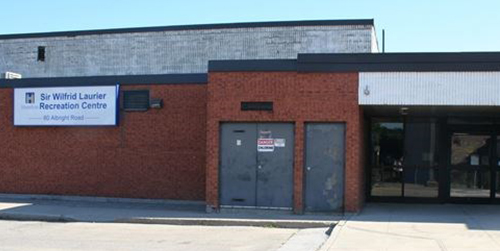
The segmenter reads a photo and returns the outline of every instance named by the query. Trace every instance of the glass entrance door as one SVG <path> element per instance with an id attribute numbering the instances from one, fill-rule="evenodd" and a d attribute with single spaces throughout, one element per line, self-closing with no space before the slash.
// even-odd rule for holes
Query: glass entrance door
<path id="1" fill-rule="evenodd" d="M 378 199 L 391 201 L 406 200 L 437 201 L 439 197 L 440 177 L 441 170 L 439 149 L 441 144 L 439 141 L 440 129 L 436 121 L 430 120 L 404 120 L 374 119 L 371 126 L 370 177 L 370 199 Z"/>
<path id="2" fill-rule="evenodd" d="M 497 164 L 496 157 L 496 142 L 493 141 L 493 134 L 486 133 L 452 132 L 451 136 L 449 180 L 449 195 L 451 199 L 490 199 L 494 194 L 493 178 L 496 173 Z"/>

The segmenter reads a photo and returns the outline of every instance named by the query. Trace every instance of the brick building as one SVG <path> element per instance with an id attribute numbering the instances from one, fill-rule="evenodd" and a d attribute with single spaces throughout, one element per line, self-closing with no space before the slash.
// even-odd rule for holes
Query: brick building
<path id="1" fill-rule="evenodd" d="M 0 193 L 66 195 L 206 201 L 208 211 L 224 208 L 257 208 L 303 212 L 324 212 L 359 211 L 365 201 L 496 202 L 500 192 L 500 177 L 497 173 L 498 154 L 496 145 L 500 82 L 500 53 L 379 53 L 372 19 L 183 26 L 10 35 L 0 35 L 0 71 L 20 73 L 23 79 L 0 79 L 0 126 L 4 146 L 0 154 Z M 116 119 L 105 124 L 100 112 L 80 107 L 92 93 L 107 105 L 105 116 Z M 63 94 L 76 99 L 47 100 L 46 96 L 56 97 Z M 117 91 L 103 95 L 101 91 L 114 86 Z"/>

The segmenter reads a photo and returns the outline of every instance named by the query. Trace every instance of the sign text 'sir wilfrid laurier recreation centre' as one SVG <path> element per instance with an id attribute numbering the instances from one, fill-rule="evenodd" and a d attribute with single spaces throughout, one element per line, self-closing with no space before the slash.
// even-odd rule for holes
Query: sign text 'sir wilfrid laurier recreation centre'
<path id="1" fill-rule="evenodd" d="M 116 125 L 116 120 L 117 86 L 94 86 L 92 87 L 66 87 L 44 88 L 16 88 L 14 92 L 14 125 L 19 126 L 65 126 Z"/>

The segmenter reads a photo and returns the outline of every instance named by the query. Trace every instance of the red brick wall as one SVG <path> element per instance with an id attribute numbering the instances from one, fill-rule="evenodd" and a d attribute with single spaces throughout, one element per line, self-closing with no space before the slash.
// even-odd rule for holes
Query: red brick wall
<path id="1" fill-rule="evenodd" d="M 221 121 L 295 122 L 294 194 L 294 206 L 295 212 L 300 213 L 303 209 L 303 170 L 304 122 L 346 122 L 346 154 L 345 193 L 345 209 L 352 212 L 360 210 L 363 200 L 363 185 L 362 148 L 363 142 L 362 117 L 358 102 L 358 73 L 309 73 L 305 74 L 293 72 L 211 72 L 209 76 L 207 114 L 207 154 L 206 199 L 209 206 L 218 208 L 218 187 L 219 125 Z M 240 101 L 274 101 L 274 112 L 249 111 L 240 111 Z"/>
<path id="2" fill-rule="evenodd" d="M 117 197 L 203 200 L 205 195 L 205 168 L 206 85 L 152 85 L 148 86 L 122 86 L 122 89 L 149 89 L 151 98 L 162 98 L 164 102 L 163 109 L 151 109 L 146 112 L 120 112 L 120 125 L 116 127 L 13 127 L 12 106 L 13 89 L 0 89 L 0 137 L 2 144 L 0 152 L 0 193 L 12 193 L 103 196 Z"/>

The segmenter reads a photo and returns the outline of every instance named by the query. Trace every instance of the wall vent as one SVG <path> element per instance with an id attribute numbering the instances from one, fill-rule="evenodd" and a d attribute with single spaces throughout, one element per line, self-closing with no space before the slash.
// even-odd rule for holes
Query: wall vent
<path id="1" fill-rule="evenodd" d="M 241 110 L 244 111 L 273 111 L 273 102 L 241 102 Z"/>
<path id="2" fill-rule="evenodd" d="M 123 91 L 123 109 L 126 111 L 146 111 L 150 108 L 150 103 L 149 90 L 125 90 L 127 91 Z"/>

